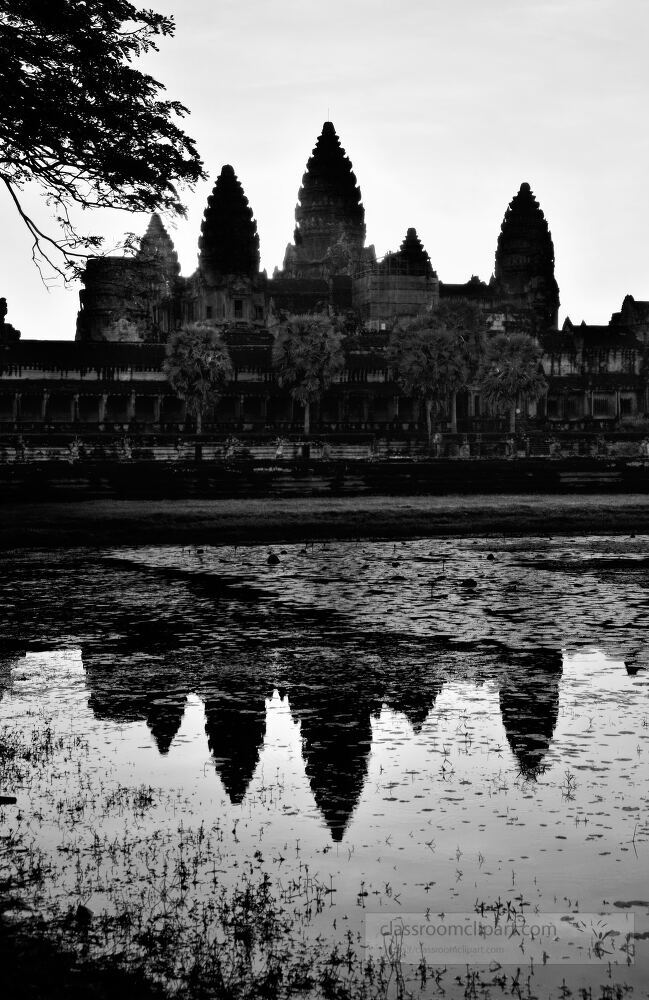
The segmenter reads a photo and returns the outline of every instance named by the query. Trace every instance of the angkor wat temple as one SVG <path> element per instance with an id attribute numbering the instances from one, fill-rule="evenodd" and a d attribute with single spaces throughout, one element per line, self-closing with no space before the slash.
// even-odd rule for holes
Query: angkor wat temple
<path id="1" fill-rule="evenodd" d="M 647 420 L 649 373 L 645 361 L 649 330 L 649 304 L 628 296 L 607 325 L 558 324 L 559 291 L 555 275 L 554 247 L 547 221 L 528 183 L 523 183 L 506 209 L 496 246 L 494 272 L 488 283 L 474 276 L 461 285 L 441 281 L 414 228 L 408 228 L 399 249 L 378 260 L 373 246 L 366 246 L 365 212 L 356 176 L 331 122 L 325 122 L 305 170 L 298 196 L 292 242 L 287 246 L 282 267 L 270 277 L 260 269 L 259 239 L 252 209 L 232 166 L 224 165 L 207 203 L 201 227 L 197 271 L 182 277 L 175 248 L 159 216 L 153 215 L 135 256 L 91 258 L 85 272 L 75 341 L 17 340 L 17 332 L 0 318 L 0 431 L 176 432 L 190 429 L 183 403 L 172 392 L 161 369 L 168 334 L 189 322 L 204 321 L 221 329 L 231 352 L 235 376 L 220 403 L 203 421 L 205 431 L 281 435 L 301 428 L 301 410 L 275 381 L 271 361 L 272 332 L 284 314 L 328 311 L 346 315 L 357 333 L 349 342 L 346 368 L 321 402 L 313 430 L 322 434 L 415 434 L 422 430 L 420 405 L 401 391 L 385 358 L 388 334 L 394 322 L 438 309 L 440 302 L 476 303 L 493 329 L 515 330 L 522 319 L 543 346 L 548 393 L 528 408 L 528 426 L 547 428 L 633 429 Z M 505 430 L 505 420 L 490 412 L 477 390 L 468 389 L 457 400 L 457 426 L 460 433 Z M 449 420 L 441 414 L 439 429 L 450 430 Z"/>

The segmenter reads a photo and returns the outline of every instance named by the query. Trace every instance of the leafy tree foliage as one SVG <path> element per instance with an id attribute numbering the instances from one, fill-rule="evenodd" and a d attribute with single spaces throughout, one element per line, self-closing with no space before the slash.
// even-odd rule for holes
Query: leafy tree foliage
<path id="1" fill-rule="evenodd" d="M 419 399 L 424 403 L 429 444 L 432 440 L 432 415 L 455 396 L 458 391 L 467 385 L 470 376 L 469 345 L 460 332 L 463 328 L 458 317 L 443 312 L 418 317 L 405 326 L 396 326 L 391 333 L 387 353 L 389 363 L 394 367 L 398 383 L 405 393 Z"/>
<path id="2" fill-rule="evenodd" d="M 79 233 L 70 215 L 76 205 L 82 208 L 111 207 L 137 212 L 166 211 L 184 213 L 177 189 L 179 183 L 193 184 L 203 176 L 202 164 L 192 141 L 177 123 L 188 111 L 180 102 L 160 98 L 164 86 L 132 64 L 140 55 L 157 48 L 157 39 L 174 34 L 173 19 L 150 10 L 141 10 L 127 0 L 0 0 L 0 178 L 33 238 L 32 256 L 38 266 L 46 263 L 64 277 L 78 272 L 86 256 L 101 245 L 101 237 Z M 53 209 L 58 226 L 50 236 L 25 212 L 19 192 L 30 182 L 35 182 Z"/>
<path id="3" fill-rule="evenodd" d="M 188 412 L 195 417 L 197 434 L 202 434 L 202 417 L 207 408 L 216 404 L 221 396 L 225 386 L 232 378 L 233 370 L 228 348 L 215 328 L 198 323 L 188 324 L 179 332 L 169 337 L 163 369 L 174 392 L 186 402 Z"/>
<path id="4" fill-rule="evenodd" d="M 273 362 L 279 384 L 288 388 L 292 397 L 304 407 L 304 435 L 310 434 L 311 405 L 318 401 L 344 366 L 343 334 L 330 317 L 323 315 L 290 315 L 279 325 L 273 348 Z"/>
<path id="5" fill-rule="evenodd" d="M 485 399 L 501 412 L 509 410 L 510 418 L 510 432 L 515 432 L 516 411 L 520 398 L 524 396 L 531 400 L 536 399 L 548 388 L 541 367 L 542 349 L 534 338 L 525 333 L 496 333 L 487 340 L 484 358 L 479 375 L 480 386 Z"/>

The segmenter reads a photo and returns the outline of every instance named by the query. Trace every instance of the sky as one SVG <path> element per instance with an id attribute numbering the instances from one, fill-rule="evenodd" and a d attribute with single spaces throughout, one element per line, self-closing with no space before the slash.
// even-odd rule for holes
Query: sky
<path id="1" fill-rule="evenodd" d="M 408 227 L 415 226 L 442 282 L 466 281 L 473 273 L 487 281 L 493 271 L 495 247 L 504 212 L 523 180 L 529 182 L 548 220 L 554 241 L 562 319 L 606 324 L 627 293 L 649 300 L 649 129 L 647 125 L 649 4 L 644 0 L 408 0 L 317 0 L 148 0 L 144 5 L 175 16 L 176 34 L 142 65 L 191 111 L 183 127 L 196 141 L 210 178 L 184 194 L 187 218 L 167 220 L 185 276 L 195 271 L 200 222 L 209 193 L 224 163 L 232 164 L 252 205 L 260 233 L 262 264 L 271 275 L 292 238 L 295 203 L 305 165 L 325 120 L 332 120 L 355 169 L 365 205 L 368 243 L 373 243 L 379 256 L 399 246 Z M 80 286 L 44 285 L 30 260 L 30 241 L 5 194 L 1 193 L 0 294 L 8 298 L 8 319 L 28 339 L 73 339 Z M 84 227 L 105 234 L 108 248 L 126 231 L 144 232 L 148 219 L 109 210 L 83 217 Z M 24 198 L 40 224 L 48 223 L 48 208 L 31 189 Z"/>

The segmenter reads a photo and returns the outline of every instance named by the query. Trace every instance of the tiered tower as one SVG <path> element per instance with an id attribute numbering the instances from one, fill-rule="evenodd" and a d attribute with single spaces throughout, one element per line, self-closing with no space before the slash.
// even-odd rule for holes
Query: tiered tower
<path id="1" fill-rule="evenodd" d="M 558 323 L 559 291 L 554 272 L 554 247 L 547 221 L 528 183 L 522 183 L 518 192 L 512 200 L 505 214 L 497 244 L 495 263 L 495 287 L 498 293 L 512 300 L 512 305 L 532 308 L 540 328 L 556 328 Z"/>
<path id="2" fill-rule="evenodd" d="M 356 262 L 364 256 L 366 231 L 361 193 L 350 161 L 331 122 L 325 122 L 307 165 L 299 192 L 295 215 L 294 243 L 287 247 L 284 263 L 284 274 L 288 277 L 328 277 L 335 274 L 351 274 Z"/>
<path id="3" fill-rule="evenodd" d="M 223 275 L 244 275 L 251 278 L 258 274 L 260 261 L 259 240 L 257 225 L 247 198 L 232 166 L 224 165 L 208 200 L 201 226 L 201 233 L 199 241 L 199 268 L 203 277 L 210 282 Z"/>

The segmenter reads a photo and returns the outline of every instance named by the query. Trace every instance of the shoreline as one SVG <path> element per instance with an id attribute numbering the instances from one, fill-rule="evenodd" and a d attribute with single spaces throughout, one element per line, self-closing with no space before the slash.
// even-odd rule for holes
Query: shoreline
<path id="1" fill-rule="evenodd" d="M 167 544 L 271 544 L 332 539 L 404 539 L 413 537 L 567 535 L 649 534 L 649 496 L 645 494 L 528 494 L 500 495 L 388 496 L 365 496 L 325 498 L 201 500 L 101 500 L 31 503 L 10 502 L 1 505 L 0 551 Z"/>

